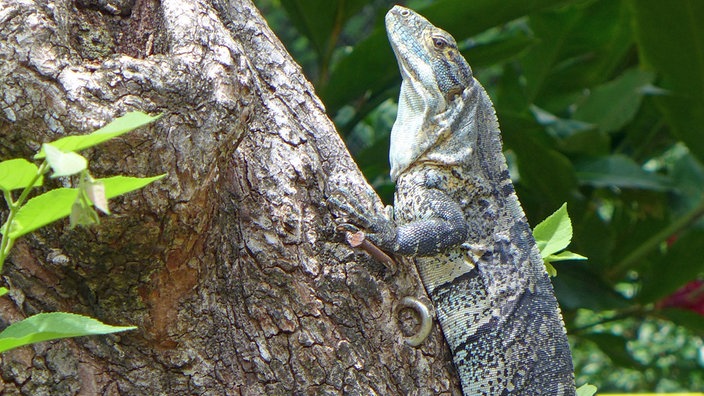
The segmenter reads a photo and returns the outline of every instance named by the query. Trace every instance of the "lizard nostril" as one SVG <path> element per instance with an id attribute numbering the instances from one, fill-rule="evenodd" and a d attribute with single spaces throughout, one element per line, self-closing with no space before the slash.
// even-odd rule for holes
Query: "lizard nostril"
<path id="1" fill-rule="evenodd" d="M 403 16 L 408 16 L 410 14 L 409 10 L 405 9 L 403 10 L 399 13 Z"/>

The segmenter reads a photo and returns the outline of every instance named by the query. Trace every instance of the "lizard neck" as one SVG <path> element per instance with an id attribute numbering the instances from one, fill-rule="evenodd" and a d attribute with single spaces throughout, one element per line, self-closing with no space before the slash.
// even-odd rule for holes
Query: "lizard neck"
<path id="1" fill-rule="evenodd" d="M 502 146 L 498 122 L 490 99 L 481 85 L 474 79 L 461 93 L 448 102 L 441 96 L 425 90 L 421 84 L 409 78 L 404 78 L 402 85 L 397 118 L 391 131 L 390 148 L 391 178 L 395 181 L 412 166 L 436 165 L 442 167 L 475 166 L 487 179 L 496 180 L 508 177 L 506 163 L 502 156 L 497 162 L 495 152 L 501 152 Z"/>

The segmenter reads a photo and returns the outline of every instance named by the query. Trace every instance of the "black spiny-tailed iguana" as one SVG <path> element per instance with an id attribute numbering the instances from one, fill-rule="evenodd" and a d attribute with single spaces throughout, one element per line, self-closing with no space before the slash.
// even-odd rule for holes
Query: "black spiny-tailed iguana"
<path id="1" fill-rule="evenodd" d="M 453 37 L 411 10 L 396 5 L 386 16 L 386 29 L 403 77 L 396 120 L 391 132 L 390 160 L 392 180 L 396 181 L 394 220 L 378 217 L 368 218 L 355 214 L 371 242 L 386 252 L 413 257 L 425 287 L 432 300 L 445 337 L 451 349 L 465 395 L 571 395 L 575 394 L 572 361 L 564 326 L 548 275 L 513 187 L 503 154 L 498 122 L 490 99 L 459 52 Z M 347 223 L 348 231 L 356 228 Z"/>

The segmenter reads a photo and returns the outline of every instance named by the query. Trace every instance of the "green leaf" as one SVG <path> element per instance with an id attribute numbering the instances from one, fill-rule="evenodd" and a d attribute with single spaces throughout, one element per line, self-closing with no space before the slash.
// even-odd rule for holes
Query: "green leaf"
<path id="1" fill-rule="evenodd" d="M 0 352 L 26 345 L 39 342 L 57 339 L 90 335 L 96 335 L 113 333 L 136 329 L 136 326 L 110 326 L 90 317 L 64 312 L 56 312 L 52 313 L 41 313 L 12 324 L 0 332 Z"/>
<path id="2" fill-rule="evenodd" d="M 40 227 L 70 215 L 74 203 L 78 196 L 78 189 L 72 188 L 59 188 L 45 193 L 30 199 L 18 212 L 11 226 L 9 236 L 14 239 L 33 231 Z M 165 173 L 154 177 L 142 178 L 123 176 L 116 176 L 103 179 L 96 179 L 95 182 L 102 182 L 105 187 L 105 194 L 108 199 L 136 190 L 164 177 Z"/>
<path id="3" fill-rule="evenodd" d="M 557 271 L 555 268 L 549 261 L 545 260 L 544 263 L 547 272 L 550 277 L 556 277 L 557 275 Z"/>
<path id="4" fill-rule="evenodd" d="M 601 274 L 593 272 L 591 266 L 587 266 L 577 262 L 575 265 L 563 266 L 560 271 L 560 275 L 553 280 L 554 288 L 562 309 L 569 311 L 586 308 L 596 311 L 606 310 L 621 309 L 631 306 L 632 302 L 624 299 L 623 296 L 613 290 L 613 285 L 604 281 Z"/>
<path id="5" fill-rule="evenodd" d="M 499 65 L 519 57 L 532 46 L 536 44 L 537 40 L 522 29 L 513 29 L 506 32 L 499 32 L 497 36 L 485 42 L 478 42 L 467 49 L 461 51 L 463 56 L 470 62 L 473 70 L 480 70 L 484 68 Z"/>
<path id="6" fill-rule="evenodd" d="M 373 86 L 370 98 L 374 98 L 394 85 L 400 85 L 400 75 L 398 69 L 398 64 L 395 60 L 385 32 L 381 30 L 375 30 L 368 38 L 356 45 L 348 56 L 339 61 L 332 71 L 328 83 L 320 88 L 320 95 L 330 113 L 335 113 L 344 105 L 364 95 Z"/>
<path id="7" fill-rule="evenodd" d="M 69 136 L 59 139 L 50 144 L 64 152 L 79 151 L 99 144 L 116 137 L 124 134 L 158 119 L 161 115 L 153 117 L 141 112 L 131 112 L 114 120 L 103 127 L 87 135 Z M 46 154 L 43 149 L 34 157 L 37 159 L 44 158 Z"/>
<path id="8" fill-rule="evenodd" d="M 17 189 L 23 189 L 29 185 L 36 176 L 38 172 L 38 167 L 34 164 L 24 159 L 13 159 L 0 162 L 0 189 L 4 191 L 9 191 Z M 32 187 L 42 186 L 43 181 L 43 176 L 41 175 Z"/>
<path id="9" fill-rule="evenodd" d="M 39 195 L 27 201 L 27 203 L 19 209 L 10 227 L 9 237 L 14 239 L 31 232 L 39 228 L 69 215 L 72 206 L 78 195 L 78 190 L 71 188 L 58 188 Z"/>
<path id="10" fill-rule="evenodd" d="M 456 39 L 460 40 L 483 31 L 491 27 L 500 25 L 532 13 L 559 5 L 566 2 L 565 0 L 509 0 L 498 3 L 494 0 L 476 0 L 469 2 L 465 0 L 440 0 L 434 2 L 424 9 L 418 11 L 427 18 L 430 22 L 454 35 Z"/>
<path id="11" fill-rule="evenodd" d="M 587 257 L 581 255 L 573 252 L 568 251 L 564 251 L 559 253 L 550 255 L 544 258 L 544 262 L 551 262 L 571 260 L 587 260 Z"/>
<path id="12" fill-rule="evenodd" d="M 533 193 L 533 197 L 539 197 L 539 204 L 543 210 L 557 206 L 569 199 L 577 185 L 572 164 L 568 158 L 550 145 L 549 137 L 535 121 L 534 119 L 526 117 L 517 117 L 504 114 L 500 114 L 500 122 L 506 147 L 516 154 L 520 178 L 517 188 L 523 188 Z M 521 195 L 522 205 L 530 204 L 523 195 Z"/>
<path id="13" fill-rule="evenodd" d="M 545 127 L 546 131 L 552 136 L 562 139 L 572 136 L 576 134 L 595 129 L 592 124 L 577 120 L 571 119 L 562 119 L 535 105 L 531 105 L 530 110 L 538 123 Z"/>
<path id="14" fill-rule="evenodd" d="M 550 277 L 557 277 L 557 271 L 555 267 L 551 263 L 559 261 L 576 260 L 587 260 L 587 257 L 568 251 L 564 251 L 560 253 L 553 254 L 543 258 L 546 269 Z"/>
<path id="15" fill-rule="evenodd" d="M 656 312 L 658 316 L 669 320 L 677 324 L 685 327 L 694 332 L 700 336 L 704 336 L 704 321 L 701 314 L 688 310 L 676 308 L 666 308 L 668 309 L 663 309 Z"/>
<path id="16" fill-rule="evenodd" d="M 0 296 L 3 296 L 9 292 L 9 290 L 8 289 L 4 287 L 0 287 Z"/>
<path id="17" fill-rule="evenodd" d="M 165 174 L 144 178 L 124 176 L 116 176 L 100 179 L 96 179 L 95 182 L 102 182 L 105 189 L 105 194 L 108 199 L 133 191 L 141 188 L 153 182 L 161 179 L 167 175 Z"/>
<path id="18" fill-rule="evenodd" d="M 528 50 L 521 63 L 526 84 L 526 90 L 529 100 L 554 112 L 565 106 L 553 107 L 546 102 L 556 100 L 563 95 L 584 89 L 607 80 L 616 68 L 621 67 L 632 46 L 632 35 L 630 26 L 630 15 L 626 6 L 620 1 L 600 1 L 596 2 L 576 2 L 531 15 L 527 23 L 539 43 Z"/>
<path id="19" fill-rule="evenodd" d="M 368 3 L 366 0 L 282 0 L 281 4 L 300 33 L 309 39 L 318 55 L 325 62 L 329 62 L 330 56 L 347 20 Z"/>
<path id="20" fill-rule="evenodd" d="M 617 78 L 594 88 L 585 101 L 580 104 L 573 115 L 575 119 L 598 125 L 603 132 L 612 132 L 620 129 L 632 120 L 640 106 L 646 87 L 652 83 L 655 77 L 654 73 L 638 69 L 629 69 Z"/>
<path id="21" fill-rule="evenodd" d="M 670 190 L 672 186 L 669 180 L 665 177 L 658 174 L 648 172 L 644 170 L 632 159 L 623 155 L 616 154 L 580 162 L 575 165 L 576 175 L 581 185 L 590 185 L 596 187 L 615 187 L 641 189 L 660 191 Z"/>
<path id="22" fill-rule="evenodd" d="M 595 395 L 597 391 L 597 387 L 593 385 L 591 385 L 587 383 L 583 385 L 576 389 L 576 396 L 591 396 Z"/>
<path id="23" fill-rule="evenodd" d="M 700 161 L 704 161 L 704 135 L 701 131 L 701 127 L 704 123 L 704 50 L 704 26 L 701 22 L 704 18 L 704 3 L 700 0 L 682 0 L 674 2 L 655 0 L 630 0 L 634 17 L 633 26 L 639 51 L 638 56 L 645 65 L 659 74 L 659 86 L 669 91 L 670 95 L 656 96 L 654 100 L 662 112 L 674 132 L 690 149 Z"/>
<path id="24" fill-rule="evenodd" d="M 533 234 L 540 249 L 542 258 L 545 258 L 566 248 L 570 243 L 572 236 L 572 227 L 567 210 L 567 204 L 565 203 L 554 213 L 549 216 L 534 228 Z"/>
<path id="25" fill-rule="evenodd" d="M 46 155 L 46 159 L 53 170 L 52 178 L 63 176 L 70 176 L 81 172 L 87 169 L 88 162 L 86 158 L 72 151 L 64 152 L 50 144 L 46 143 L 42 145 L 42 150 Z"/>
<path id="26" fill-rule="evenodd" d="M 704 195 L 704 165 L 696 159 L 684 145 L 676 145 L 672 151 L 676 153 L 677 156 L 672 165 L 671 175 L 672 175 L 674 189 L 679 192 L 680 198 L 680 204 L 686 211 L 697 206 Z M 682 210 L 682 208 L 677 209 Z"/>

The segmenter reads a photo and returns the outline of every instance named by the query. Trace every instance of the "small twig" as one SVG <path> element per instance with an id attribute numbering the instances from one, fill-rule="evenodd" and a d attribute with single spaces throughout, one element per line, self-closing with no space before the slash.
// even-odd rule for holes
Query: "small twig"
<path id="1" fill-rule="evenodd" d="M 375 245 L 367 240 L 364 231 L 350 232 L 349 230 L 346 234 L 346 240 L 350 246 L 360 248 L 365 251 L 378 261 L 385 265 L 392 274 L 395 274 L 397 266 L 393 259 Z"/>

